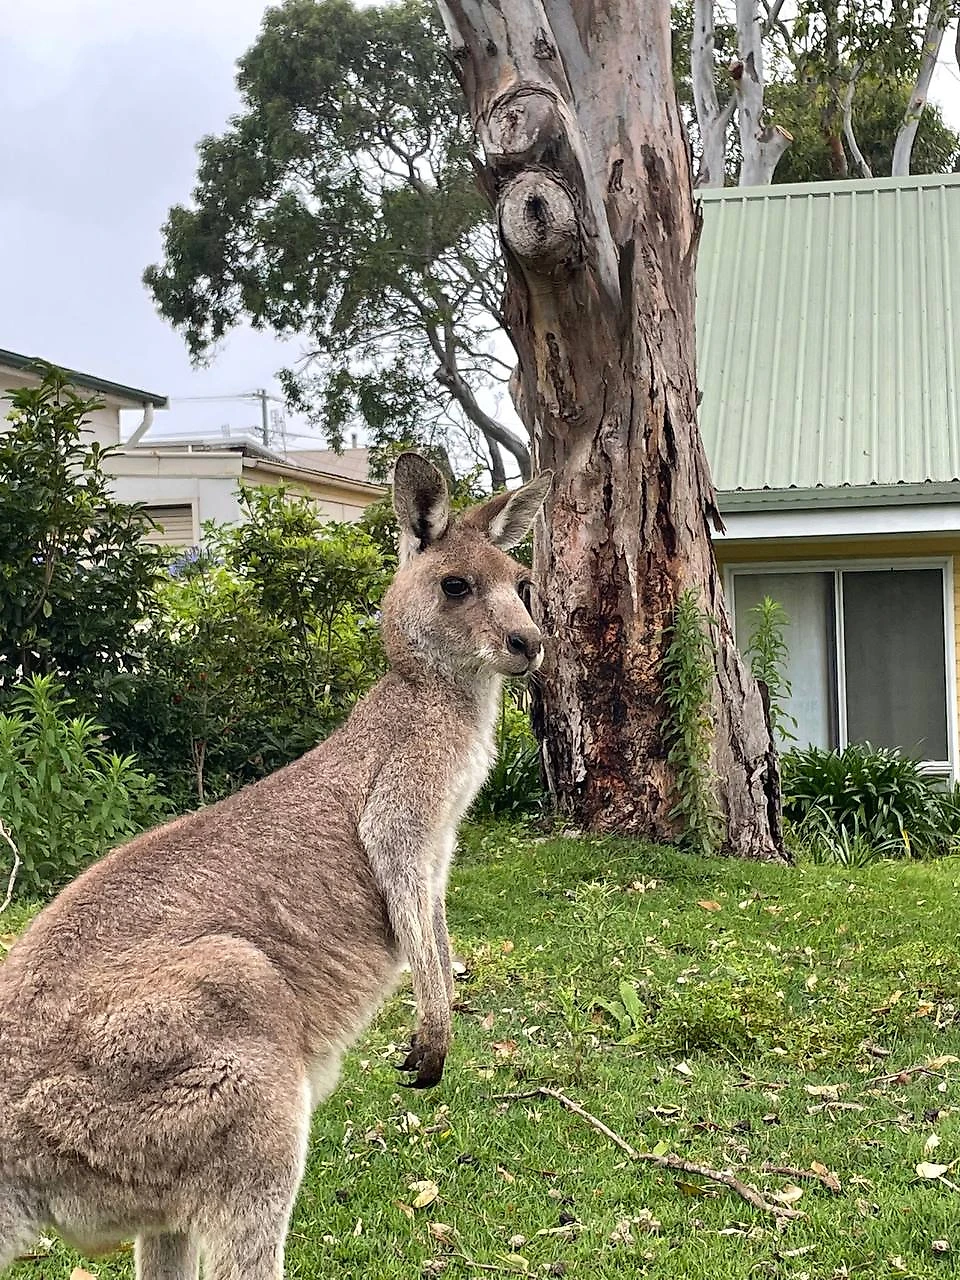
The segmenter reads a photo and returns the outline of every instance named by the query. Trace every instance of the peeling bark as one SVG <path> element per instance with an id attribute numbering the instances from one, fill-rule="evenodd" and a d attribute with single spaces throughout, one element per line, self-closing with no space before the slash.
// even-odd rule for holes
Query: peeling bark
<path id="1" fill-rule="evenodd" d="M 552 468 L 556 477 L 547 520 L 536 529 L 536 557 L 545 584 L 538 612 L 549 642 L 539 716 L 548 784 L 559 805 L 587 828 L 663 840 L 676 837 L 674 776 L 667 760 L 660 670 L 665 633 L 681 591 L 693 586 L 715 618 L 715 766 L 730 852 L 751 858 L 782 859 L 777 764 L 760 692 L 735 649 L 709 533 L 720 517 L 696 421 L 694 271 L 699 222 L 693 206 L 689 162 L 671 79 L 669 5 L 663 0 L 627 0 L 599 5 L 572 0 L 439 0 L 485 159 L 484 184 L 494 202 L 508 267 L 504 315 L 520 361 L 510 389 L 532 436 L 537 469 Z"/>
<path id="2" fill-rule="evenodd" d="M 931 0 L 922 48 L 921 66 L 895 143 L 892 162 L 891 175 L 895 177 L 909 175 L 912 151 L 920 120 L 927 101 L 931 81 L 944 35 L 951 16 L 951 5 L 944 0 Z"/>

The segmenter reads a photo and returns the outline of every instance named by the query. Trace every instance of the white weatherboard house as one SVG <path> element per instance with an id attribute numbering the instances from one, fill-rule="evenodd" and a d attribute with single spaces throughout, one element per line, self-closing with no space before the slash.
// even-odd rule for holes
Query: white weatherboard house
<path id="1" fill-rule="evenodd" d="M 698 264 L 698 329 L 701 426 L 727 531 L 714 540 L 742 649 L 754 624 L 748 610 L 767 594 L 788 612 L 789 674 L 799 743 L 835 747 L 858 741 L 901 748 L 941 775 L 958 778 L 957 633 L 960 605 L 960 176 L 951 175 L 703 192 L 703 231 Z"/>
<path id="2" fill-rule="evenodd" d="M 167 397 L 68 369 L 69 384 L 84 398 L 101 400 L 103 407 L 88 414 L 89 434 L 105 447 L 121 445 L 121 412 L 136 410 L 142 415 L 129 438 L 104 462 L 104 469 L 113 476 L 113 490 L 122 501 L 143 503 L 157 526 L 149 539 L 173 546 L 189 546 L 199 543 L 203 521 L 234 523 L 242 517 L 237 494 L 241 482 L 250 485 L 285 485 L 290 492 L 310 498 L 324 516 L 337 521 L 357 520 L 365 507 L 384 496 L 386 489 L 367 480 L 322 469 L 311 462 L 290 461 L 249 439 L 190 440 L 169 438 L 146 439 L 156 411 L 167 408 Z M 0 419 L 5 415 L 2 391 L 38 384 L 43 374 L 34 358 L 0 349 Z"/>

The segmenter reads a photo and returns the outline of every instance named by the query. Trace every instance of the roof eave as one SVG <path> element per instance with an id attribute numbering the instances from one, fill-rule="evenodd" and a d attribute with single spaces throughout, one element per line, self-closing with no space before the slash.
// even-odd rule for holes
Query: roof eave
<path id="1" fill-rule="evenodd" d="M 63 373 L 73 385 L 122 401 L 126 401 L 131 408 L 150 405 L 159 409 L 168 408 L 168 400 L 166 396 L 99 378 L 57 365 L 52 365 Z M 18 372 L 38 373 L 43 366 L 50 366 L 51 362 L 0 348 L 0 369 L 8 369 Z"/>

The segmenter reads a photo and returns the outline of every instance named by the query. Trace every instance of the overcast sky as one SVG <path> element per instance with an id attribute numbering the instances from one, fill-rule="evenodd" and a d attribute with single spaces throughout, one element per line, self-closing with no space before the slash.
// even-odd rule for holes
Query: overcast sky
<path id="1" fill-rule="evenodd" d="M 296 354 L 296 343 L 285 349 L 267 336 L 240 330 L 229 338 L 205 370 L 192 370 L 180 337 L 158 317 L 140 279 L 144 266 L 160 258 L 160 229 L 170 205 L 188 198 L 195 171 L 195 145 L 204 134 L 220 131 L 238 103 L 234 87 L 235 60 L 254 42 L 266 4 L 261 0 L 162 0 L 147 4 L 120 0 L 5 0 L 0 18 L 0 47 L 4 48 L 0 101 L 0 346 L 180 399 L 204 395 L 229 395 L 263 386 L 276 390 L 275 371 Z M 258 422 L 258 409 L 235 402 L 172 405 L 168 425 L 212 428 L 227 421 L 236 429 Z M 953 127 L 960 127 L 960 87 L 950 33 L 933 90 Z"/>

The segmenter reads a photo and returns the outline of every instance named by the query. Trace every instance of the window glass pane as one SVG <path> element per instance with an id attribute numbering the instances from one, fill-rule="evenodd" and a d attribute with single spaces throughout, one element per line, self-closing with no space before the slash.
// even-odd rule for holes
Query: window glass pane
<path id="1" fill-rule="evenodd" d="M 866 741 L 876 746 L 897 747 L 920 760 L 944 760 L 948 759 L 942 570 L 938 569 L 842 572 L 847 730 L 848 741 Z"/>
<path id="2" fill-rule="evenodd" d="M 792 687 L 792 695 L 785 708 L 797 721 L 795 745 L 831 748 L 837 746 L 835 654 L 834 577 L 833 572 L 799 572 L 795 573 L 739 573 L 734 582 L 736 638 L 741 652 L 745 651 L 756 626 L 756 620 L 748 611 L 768 595 L 784 608 L 789 620 L 784 637 L 789 656 L 785 673 Z"/>

